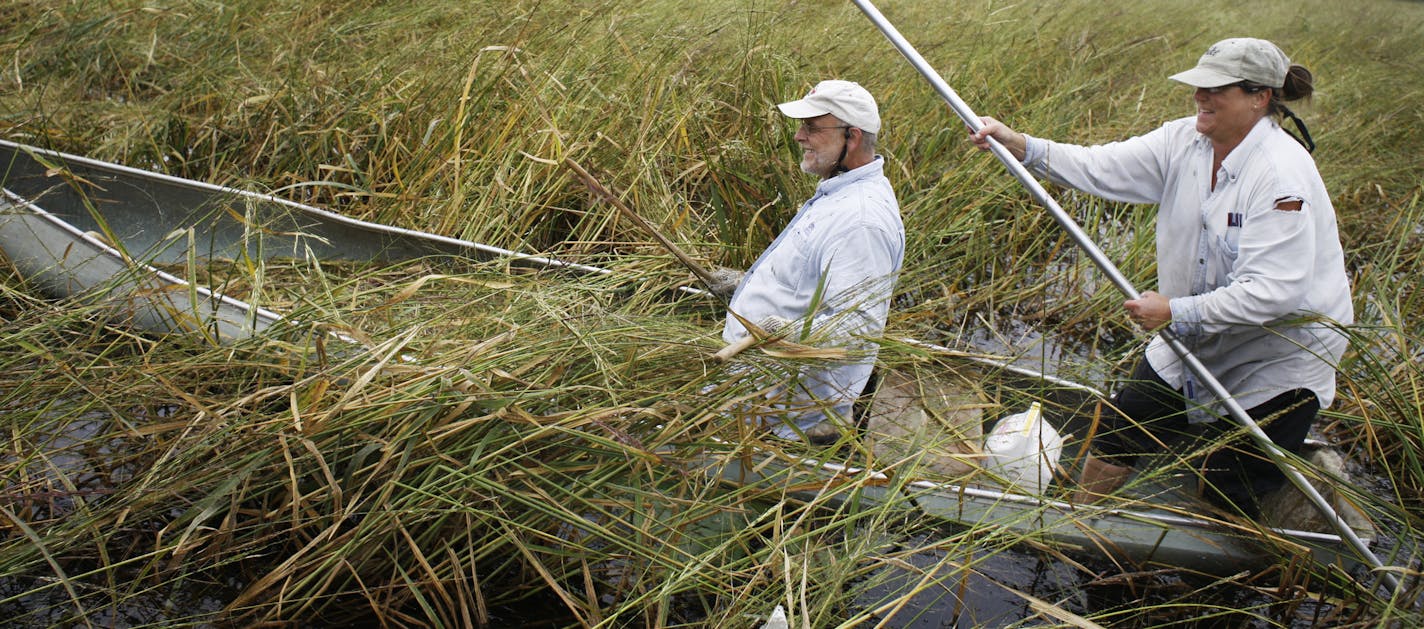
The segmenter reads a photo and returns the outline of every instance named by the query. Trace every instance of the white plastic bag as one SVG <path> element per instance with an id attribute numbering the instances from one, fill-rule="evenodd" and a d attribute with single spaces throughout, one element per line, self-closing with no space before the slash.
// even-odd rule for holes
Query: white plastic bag
<path id="1" fill-rule="evenodd" d="M 1043 419 L 1040 402 L 1034 402 L 1028 411 L 1008 416 L 999 420 L 986 438 L 984 448 L 984 467 L 1002 480 L 1011 489 L 1033 495 L 1041 495 L 1053 478 L 1063 446 L 1063 438 L 1053 426 Z"/>

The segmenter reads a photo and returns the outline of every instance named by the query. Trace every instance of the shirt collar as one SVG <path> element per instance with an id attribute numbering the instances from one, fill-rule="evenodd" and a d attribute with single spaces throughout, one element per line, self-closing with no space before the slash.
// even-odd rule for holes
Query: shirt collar
<path id="1" fill-rule="evenodd" d="M 1222 162 L 1221 168 L 1233 178 L 1241 172 L 1250 156 L 1269 134 L 1273 132 L 1277 125 L 1276 121 L 1269 116 L 1265 116 L 1255 124 L 1251 130 L 1238 146 L 1233 149 Z"/>
<path id="2" fill-rule="evenodd" d="M 818 184 L 815 196 L 821 196 L 831 194 L 847 186 L 862 180 L 883 175 L 883 167 L 884 161 L 882 156 L 877 155 L 871 162 L 833 177 L 823 180 Z"/>

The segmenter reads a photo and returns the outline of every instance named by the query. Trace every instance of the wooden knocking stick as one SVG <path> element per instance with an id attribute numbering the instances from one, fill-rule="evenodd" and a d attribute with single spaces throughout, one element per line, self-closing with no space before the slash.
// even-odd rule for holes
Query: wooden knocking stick
<path id="1" fill-rule="evenodd" d="M 749 334 L 738 341 L 727 345 L 714 354 L 714 359 L 720 362 L 726 362 L 747 349 L 755 345 L 762 340 L 753 334 Z"/>
<path id="2" fill-rule="evenodd" d="M 610 202 L 629 219 L 650 235 L 678 259 L 710 289 L 716 283 L 711 273 L 691 258 L 655 228 L 604 187 L 574 160 L 566 157 L 563 162 L 587 186 L 597 195 Z"/>

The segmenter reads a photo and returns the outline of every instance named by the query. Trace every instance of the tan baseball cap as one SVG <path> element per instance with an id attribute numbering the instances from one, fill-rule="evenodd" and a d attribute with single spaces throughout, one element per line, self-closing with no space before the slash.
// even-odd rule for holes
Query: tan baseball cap
<path id="1" fill-rule="evenodd" d="M 802 119 L 813 118 L 827 114 L 831 114 L 847 124 L 869 133 L 878 133 L 880 128 L 880 119 L 875 101 L 867 90 L 855 82 L 840 80 L 826 80 L 817 84 L 802 99 L 779 104 L 778 107 L 783 114 L 791 118 Z"/>
<path id="2" fill-rule="evenodd" d="M 1170 79 L 1195 87 L 1204 88 L 1219 87 L 1245 81 L 1278 89 L 1283 86 L 1291 62 L 1279 47 L 1266 40 L 1251 38 L 1230 38 L 1215 43 L 1200 57 L 1196 66 L 1189 70 L 1172 75 Z"/>

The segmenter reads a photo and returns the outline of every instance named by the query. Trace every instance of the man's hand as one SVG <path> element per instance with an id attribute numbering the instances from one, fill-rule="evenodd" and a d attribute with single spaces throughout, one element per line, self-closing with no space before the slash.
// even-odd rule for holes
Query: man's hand
<path id="1" fill-rule="evenodd" d="M 707 287 L 710 292 L 719 297 L 728 298 L 732 295 L 745 275 L 744 271 L 726 267 L 717 267 L 712 273 L 712 283 Z"/>
<path id="2" fill-rule="evenodd" d="M 715 354 L 714 358 L 720 362 L 725 362 L 749 348 L 765 341 L 776 343 L 780 342 L 779 333 L 789 328 L 790 321 L 784 318 L 772 315 L 765 317 L 757 323 L 753 323 L 739 316 L 736 317 L 748 328 L 748 335 L 724 347 Z M 761 328 L 762 333 L 752 333 L 751 328 Z"/>
<path id="3" fill-rule="evenodd" d="M 1153 291 L 1144 291 L 1138 299 L 1125 301 L 1124 306 L 1128 311 L 1130 318 L 1145 330 L 1152 331 L 1170 322 L 1172 317 L 1169 298 Z"/>
<path id="4" fill-rule="evenodd" d="M 970 139 L 979 150 L 986 151 L 990 150 L 989 137 L 993 138 L 1006 148 L 1016 159 L 1023 160 L 1026 153 L 1026 138 L 1020 133 L 990 117 L 980 117 L 981 127 L 979 131 L 970 134 Z"/>
<path id="5" fill-rule="evenodd" d="M 757 326 L 761 328 L 770 335 L 777 335 L 789 331 L 788 327 L 791 323 L 790 320 L 777 316 L 768 316 L 757 322 Z"/>

